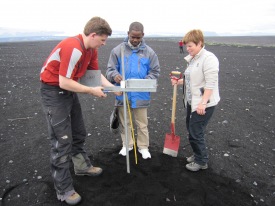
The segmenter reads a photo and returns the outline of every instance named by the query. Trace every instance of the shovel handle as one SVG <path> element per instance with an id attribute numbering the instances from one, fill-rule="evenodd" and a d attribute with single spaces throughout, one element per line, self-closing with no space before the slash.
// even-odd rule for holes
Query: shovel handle
<path id="1" fill-rule="evenodd" d="M 173 95 L 172 108 L 172 112 L 171 123 L 171 127 L 174 127 L 172 128 L 171 128 L 172 134 L 175 134 L 175 120 L 176 106 L 177 90 L 177 85 L 176 83 L 173 87 Z"/>

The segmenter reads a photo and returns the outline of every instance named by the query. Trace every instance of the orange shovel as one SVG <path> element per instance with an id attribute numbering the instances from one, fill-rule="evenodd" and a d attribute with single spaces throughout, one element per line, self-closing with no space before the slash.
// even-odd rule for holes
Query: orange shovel
<path id="1" fill-rule="evenodd" d="M 176 106 L 177 88 L 177 84 L 175 84 L 173 90 L 173 97 L 172 108 L 171 127 L 171 134 L 166 134 L 164 146 L 163 153 L 169 155 L 173 157 L 175 157 L 177 156 L 180 143 L 180 137 L 176 135 L 175 134 L 175 118 Z M 176 71 L 172 71 L 170 75 L 171 77 L 172 78 L 178 80 L 182 77 L 181 72 Z M 178 78 L 171 75 L 180 75 L 180 77 Z"/>

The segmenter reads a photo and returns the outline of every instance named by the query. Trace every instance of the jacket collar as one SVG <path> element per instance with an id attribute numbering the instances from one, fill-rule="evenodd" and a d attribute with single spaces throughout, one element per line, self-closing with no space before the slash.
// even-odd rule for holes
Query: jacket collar
<path id="1" fill-rule="evenodd" d="M 126 37 L 124 40 L 125 45 L 131 49 L 131 50 L 135 51 L 144 50 L 145 48 L 145 41 L 143 38 L 138 47 L 134 48 L 132 46 L 129 42 L 129 37 Z"/>

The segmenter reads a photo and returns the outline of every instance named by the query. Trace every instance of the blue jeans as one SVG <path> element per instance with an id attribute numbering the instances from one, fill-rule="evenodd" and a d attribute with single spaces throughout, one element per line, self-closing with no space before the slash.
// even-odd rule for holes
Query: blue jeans
<path id="1" fill-rule="evenodd" d="M 207 108 L 206 107 L 206 111 L 205 115 L 198 115 L 196 111 L 191 113 L 191 107 L 188 103 L 187 106 L 187 111 L 186 124 L 189 135 L 189 141 L 193 151 L 195 158 L 195 163 L 199 164 L 200 165 L 205 165 L 208 161 L 208 152 L 207 152 L 205 140 L 204 135 L 205 129 L 214 111 L 215 106 Z"/>

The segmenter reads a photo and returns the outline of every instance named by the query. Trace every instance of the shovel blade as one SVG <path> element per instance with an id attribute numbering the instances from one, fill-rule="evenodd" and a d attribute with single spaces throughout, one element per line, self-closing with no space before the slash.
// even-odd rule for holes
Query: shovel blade
<path id="1" fill-rule="evenodd" d="M 166 134 L 164 145 L 163 153 L 169 155 L 173 157 L 177 157 L 179 147 L 180 143 L 180 137 L 176 135 L 168 134 Z"/>

